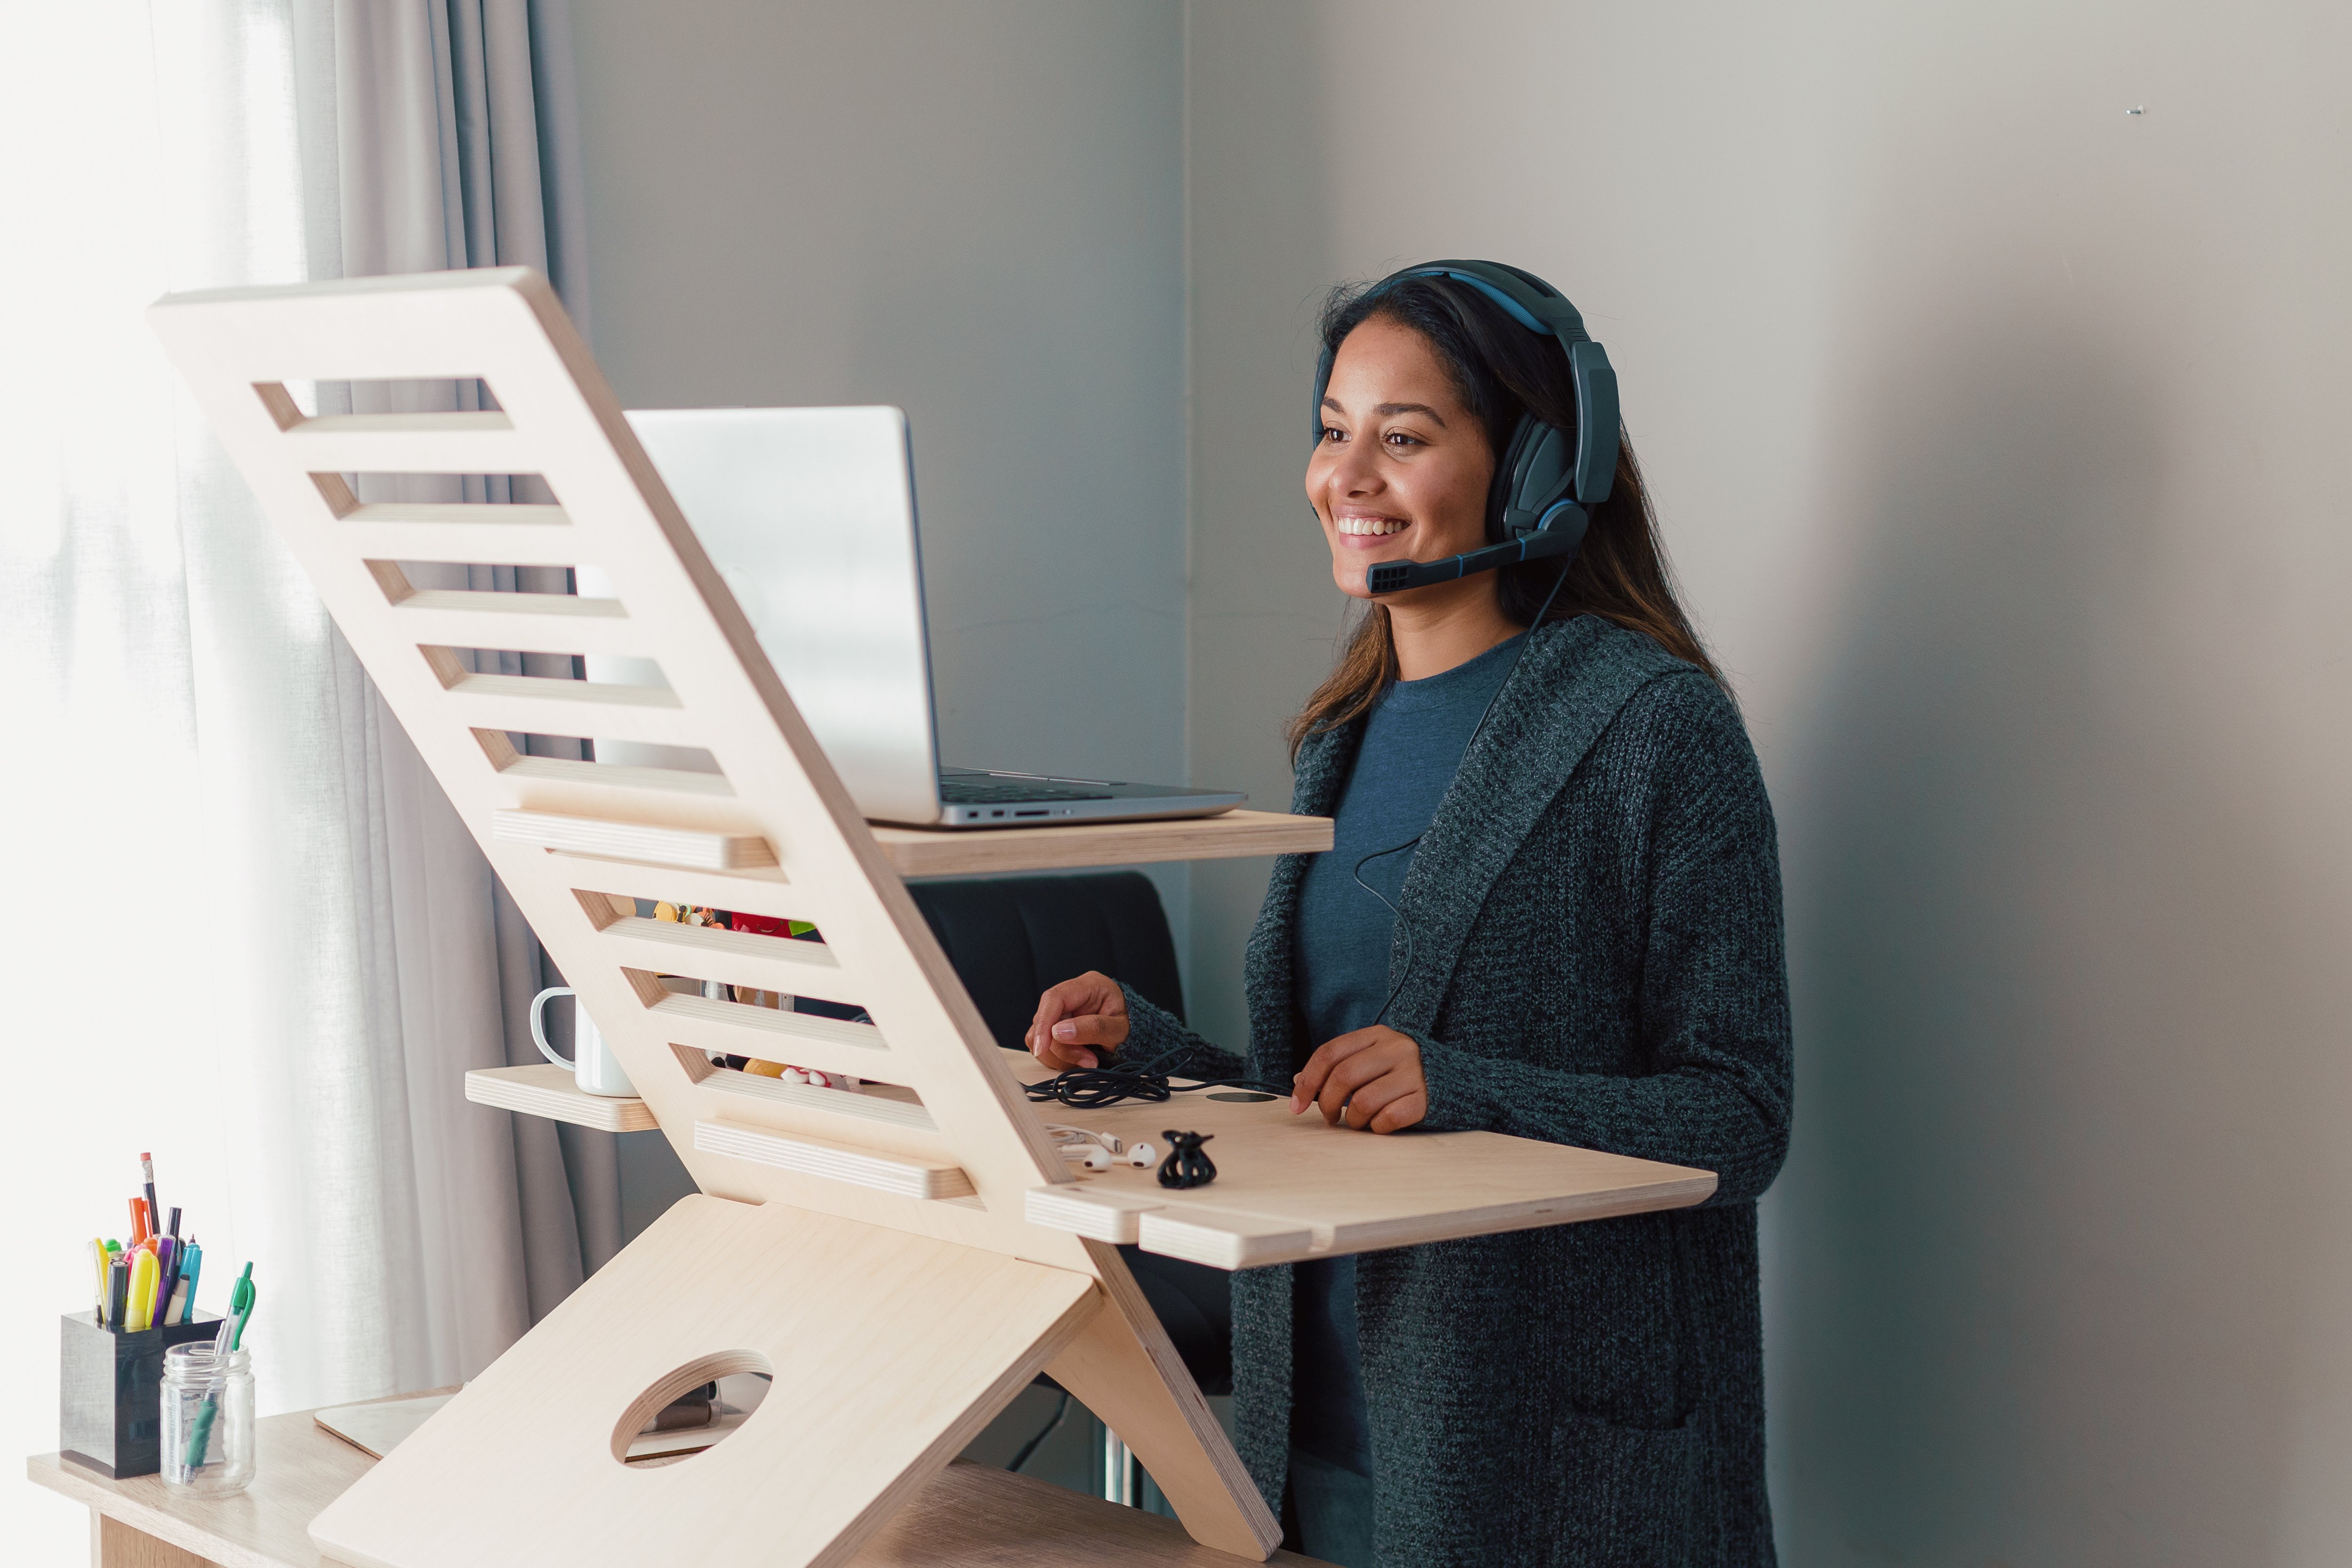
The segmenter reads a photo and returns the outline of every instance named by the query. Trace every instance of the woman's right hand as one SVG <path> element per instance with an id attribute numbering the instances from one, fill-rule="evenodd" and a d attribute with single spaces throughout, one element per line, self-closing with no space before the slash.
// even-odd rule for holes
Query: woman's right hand
<path id="1" fill-rule="evenodd" d="M 1099 972 L 1090 972 L 1045 991 L 1026 1039 L 1029 1049 L 1040 1061 L 1056 1071 L 1099 1066 L 1100 1054 L 1114 1050 L 1128 1037 L 1129 1026 L 1124 992 L 1118 983 Z"/>

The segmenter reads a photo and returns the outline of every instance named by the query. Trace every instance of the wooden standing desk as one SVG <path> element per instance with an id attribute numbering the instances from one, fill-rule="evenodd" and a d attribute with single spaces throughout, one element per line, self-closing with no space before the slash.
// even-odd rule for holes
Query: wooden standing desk
<path id="1" fill-rule="evenodd" d="M 233 1499 L 206 1500 L 176 1495 L 155 1476 L 116 1481 L 53 1453 L 27 1460 L 27 1479 L 91 1509 L 93 1568 L 319 1568 L 327 1563 L 308 1532 L 311 1520 L 377 1462 L 316 1425 L 308 1411 L 268 1418 L 257 1424 L 258 1468 L 254 1485 Z M 987 1467 L 958 1462 L 938 1475 L 850 1561 L 854 1568 L 938 1568 L 1017 1563 L 1043 1568 L 1234 1568 L 1250 1561 L 1193 1543 L 1178 1522 Z M 1276 1563 L 1306 1566 L 1315 1560 L 1277 1552 Z"/>
<path id="2" fill-rule="evenodd" d="M 1186 821 L 926 834 L 866 823 L 543 279 L 523 268 L 488 269 L 173 296 L 149 316 L 209 423 L 643 1098 L 583 1105 L 547 1071 L 476 1075 L 477 1099 L 599 1125 L 657 1125 L 702 1191 L 675 1206 L 386 1458 L 301 1513 L 320 1551 L 375 1568 L 503 1568 L 525 1561 L 612 1568 L 679 1560 L 706 1568 L 844 1568 L 905 1535 L 970 1437 L 1043 1370 L 1130 1446 L 1200 1545 L 1264 1562 L 1281 1531 L 1113 1244 L 1118 1239 L 1228 1268 L 1684 1205 L 1713 1189 L 1708 1173 L 1478 1132 L 1374 1138 L 1282 1121 L 1272 1106 L 1220 1103 L 1044 1117 L 1023 1096 L 1024 1057 L 1000 1049 L 906 889 L 906 877 L 1328 849 L 1329 822 L 1261 811 Z M 676 1468 L 623 1467 L 625 1441 L 681 1391 L 735 1372 L 771 1372 L 778 1394 L 725 1443 Z M 1213 1129 L 1222 1177 L 1203 1193 L 1161 1194 L 1142 1173 L 1074 1173 L 1045 1121 L 1118 1130 Z M 461 413 L 315 416 L 300 405 L 307 382 L 481 379 L 497 406 Z M 410 574 L 415 563 L 593 566 L 615 586 L 612 597 L 427 589 Z M 556 500 L 542 505 L 381 500 L 362 476 L 539 475 Z M 627 657 L 653 673 L 609 683 L 480 673 L 480 649 Z M 528 736 L 692 747 L 719 770 L 688 772 L 555 754 Z M 808 923 L 814 942 L 643 919 L 647 899 Z M 716 1065 L 732 1056 L 790 1063 L 868 1080 L 865 1095 L 751 1076 Z M 870 1023 L 746 1004 L 745 991 L 850 1004 Z M 829 515 L 817 499 L 782 497 L 776 525 L 814 541 Z M 1089 1563 L 1132 1518 L 1087 1528 Z"/>

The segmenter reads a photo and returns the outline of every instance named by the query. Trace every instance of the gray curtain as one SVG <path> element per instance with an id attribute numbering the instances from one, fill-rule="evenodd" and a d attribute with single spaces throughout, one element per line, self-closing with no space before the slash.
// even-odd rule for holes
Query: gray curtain
<path id="1" fill-rule="evenodd" d="M 587 308 L 568 13 L 560 0 L 296 0 L 294 32 L 310 276 L 322 279 L 521 263 L 545 270 L 583 329 Z M 384 860 L 393 870 L 383 996 L 403 1026 L 485 1028 L 508 1064 L 538 1062 L 526 1016 L 536 991 L 562 982 L 515 905 L 463 831 L 449 832 L 455 815 L 345 648 L 366 705 L 387 791 L 418 797 L 386 814 Z M 518 1115 L 511 1120 L 519 1250 L 530 1319 L 535 1322 L 620 1247 L 618 1160 L 613 1135 Z M 478 408 L 489 397 L 478 381 L 319 387 L 320 412 Z M 550 500 L 533 477 L 473 475 L 362 479 L 362 499 L 500 501 Z M 530 592 L 572 592 L 564 568 L 405 563 L 419 585 Z M 568 655 L 476 649 L 471 661 L 482 671 L 574 679 L 581 673 Z M 428 1150 L 437 1142 L 421 1123 L 446 1092 L 436 1083 L 385 1096 L 384 1118 L 409 1121 L 412 1146 Z M 476 943 L 495 950 L 495 990 L 485 993 L 472 970 L 444 961 L 453 948 Z M 531 752 L 579 756 L 577 742 L 531 737 Z M 568 1006 L 549 1009 L 558 1044 L 568 1049 Z M 455 997 L 437 985 L 444 973 L 465 977 Z M 445 1053 L 417 1049 L 411 1058 L 438 1061 Z M 453 1026 L 452 1009 L 478 1015 Z"/>

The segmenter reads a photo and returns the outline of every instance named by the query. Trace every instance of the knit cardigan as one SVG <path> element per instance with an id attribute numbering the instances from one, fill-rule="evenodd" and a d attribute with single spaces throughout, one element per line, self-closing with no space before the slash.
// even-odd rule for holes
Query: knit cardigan
<path id="1" fill-rule="evenodd" d="M 1482 1129 L 1714 1171 L 1718 1190 L 1699 1206 L 1371 1253 L 1358 1260 L 1360 1335 L 1375 1478 L 1377 1556 L 1389 1568 L 1553 1564 L 1580 1568 L 1755 1568 L 1775 1562 L 1766 1489 L 1756 1202 L 1780 1167 L 1790 1130 L 1792 1068 L 1775 827 L 1758 765 L 1737 711 L 1715 682 L 1638 634 L 1587 616 L 1537 629 L 1411 861 L 1391 955 L 1392 1025 L 1419 1043 L 1430 1130 Z M 1128 1054 L 1147 1058 L 1183 1044 L 1206 1069 L 1286 1082 L 1310 1052 L 1294 1001 L 1294 930 L 1306 856 L 1277 859 L 1245 959 L 1251 1039 L 1246 1067 L 1130 990 Z M 1277 1265 L 1233 1279 L 1236 1446 L 1277 1513 L 1285 1490 L 1292 1383 L 1292 1268 Z M 1309 739 L 1297 755 L 1294 810 L 1324 815 L 1335 806 L 1362 734 L 1362 721 Z"/>

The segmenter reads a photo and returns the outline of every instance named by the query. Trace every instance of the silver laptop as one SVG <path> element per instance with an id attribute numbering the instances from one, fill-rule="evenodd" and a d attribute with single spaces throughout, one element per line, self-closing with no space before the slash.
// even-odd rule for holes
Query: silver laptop
<path id="1" fill-rule="evenodd" d="M 741 606 L 796 705 L 863 814 L 871 820 L 954 828 L 1033 826 L 1077 820 L 1212 816 L 1243 804 L 1243 793 L 939 765 L 908 424 L 897 407 L 639 410 L 626 416 L 656 468 Z M 710 765 L 699 752 L 673 757 L 667 748 L 599 743 L 599 759 L 646 765 Z M 643 661 L 593 658 L 590 679 L 644 680 L 653 673 L 625 668 Z"/>

